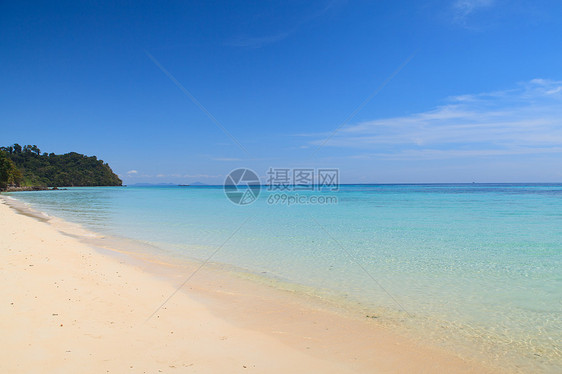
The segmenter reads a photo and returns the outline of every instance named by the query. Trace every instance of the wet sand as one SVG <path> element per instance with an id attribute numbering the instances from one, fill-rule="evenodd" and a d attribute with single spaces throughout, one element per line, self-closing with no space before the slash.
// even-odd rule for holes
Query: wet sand
<path id="1" fill-rule="evenodd" d="M 496 371 L 459 357 L 454 353 L 421 344 L 380 325 L 370 318 L 352 316 L 327 306 L 311 297 L 277 289 L 221 270 L 214 266 L 204 267 L 177 291 L 198 265 L 168 263 L 112 251 L 111 245 L 104 245 L 103 237 L 91 237 L 87 241 L 63 233 L 53 219 L 24 215 L 11 208 L 0 197 L 0 332 L 0 371 L 14 373 L 42 372 L 141 373 L 252 373 L 479 373 Z"/>

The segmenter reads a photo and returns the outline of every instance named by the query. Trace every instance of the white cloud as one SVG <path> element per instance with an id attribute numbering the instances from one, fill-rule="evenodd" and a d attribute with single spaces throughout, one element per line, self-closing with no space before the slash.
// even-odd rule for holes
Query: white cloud
<path id="1" fill-rule="evenodd" d="M 468 16 L 478 10 L 492 6 L 495 0 L 457 0 L 453 2 L 452 7 L 456 17 L 459 18 L 464 18 Z"/>
<path id="2" fill-rule="evenodd" d="M 474 31 L 481 30 L 485 25 L 489 26 L 489 19 L 485 24 L 481 23 L 482 19 L 477 18 L 478 14 L 493 8 L 496 2 L 495 0 L 454 0 L 446 10 L 445 15 L 448 21 L 460 26 Z"/>
<path id="3" fill-rule="evenodd" d="M 206 179 L 219 178 L 224 176 L 221 174 L 216 175 L 204 174 L 185 174 L 173 173 L 171 174 L 158 174 L 154 176 L 157 178 L 202 178 Z"/>
<path id="4" fill-rule="evenodd" d="M 223 177 L 223 175 L 217 175 L 199 174 L 186 174 L 182 176 L 185 178 L 203 178 L 207 179 Z"/>
<path id="5" fill-rule="evenodd" d="M 562 153 L 562 81 L 535 79 L 508 90 L 452 97 L 447 104 L 428 111 L 407 116 L 382 119 L 359 123 L 342 129 L 329 140 L 325 146 L 361 149 L 364 153 L 357 157 L 368 157 L 404 159 L 472 157 L 558 153 Z M 316 139 L 310 143 L 319 146 L 329 134 L 315 134 Z"/>
<path id="6" fill-rule="evenodd" d="M 230 162 L 237 161 L 241 161 L 243 160 L 239 158 L 235 158 L 219 157 L 215 157 L 217 158 L 212 158 L 212 160 L 217 161 L 223 161 Z"/>
<path id="7" fill-rule="evenodd" d="M 126 173 L 129 175 L 139 174 L 138 173 L 138 171 L 136 170 L 131 170 Z"/>
<path id="8" fill-rule="evenodd" d="M 244 36 L 239 36 L 234 39 L 228 43 L 230 46 L 237 47 L 247 47 L 258 48 L 268 44 L 274 43 L 282 40 L 286 38 L 294 32 L 294 29 L 286 32 L 282 32 L 274 35 L 256 37 Z"/>
<path id="9" fill-rule="evenodd" d="M 303 16 L 290 27 L 287 27 L 284 23 L 285 29 L 283 30 L 269 35 L 255 36 L 241 35 L 237 36 L 227 43 L 229 45 L 235 47 L 242 47 L 259 48 L 263 46 L 281 41 L 298 32 L 302 26 L 317 18 L 322 16 L 345 1 L 338 0 L 328 0 L 326 4 L 315 11 L 313 11 L 307 15 Z M 296 8 L 294 11 L 299 12 Z"/>

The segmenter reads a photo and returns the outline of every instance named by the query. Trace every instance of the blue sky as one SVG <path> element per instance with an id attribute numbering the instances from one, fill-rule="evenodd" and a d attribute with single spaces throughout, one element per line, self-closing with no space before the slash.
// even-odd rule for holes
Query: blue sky
<path id="1" fill-rule="evenodd" d="M 77 2 L 1 2 L 0 7 L 0 144 L 38 144 L 43 151 L 60 153 L 75 151 L 101 157 L 129 184 L 140 182 L 220 183 L 233 168 L 250 167 L 263 176 L 269 167 L 338 167 L 343 183 L 461 182 L 562 182 L 562 3 L 558 1 L 489 0 L 359 1 L 277 1 Z"/>

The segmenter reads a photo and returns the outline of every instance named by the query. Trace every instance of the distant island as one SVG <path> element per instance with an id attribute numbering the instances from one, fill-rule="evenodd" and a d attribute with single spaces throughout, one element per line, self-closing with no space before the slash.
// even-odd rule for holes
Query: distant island
<path id="1" fill-rule="evenodd" d="M 94 156 L 88 156 L 74 152 L 59 155 L 52 153 L 42 153 L 36 145 L 24 145 L 15 144 L 7 147 L 0 147 L 0 189 L 4 190 L 11 187 L 26 187 L 33 188 L 87 186 L 122 186 L 122 181 L 112 170 L 108 164 Z"/>

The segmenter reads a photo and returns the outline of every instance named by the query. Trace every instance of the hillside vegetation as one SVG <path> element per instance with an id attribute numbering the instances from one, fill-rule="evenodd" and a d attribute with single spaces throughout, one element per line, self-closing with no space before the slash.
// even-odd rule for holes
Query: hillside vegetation
<path id="1" fill-rule="evenodd" d="M 0 188 L 4 188 L 9 185 L 22 186 L 60 187 L 81 186 L 121 186 L 123 181 L 113 172 L 108 164 L 94 156 L 88 156 L 74 152 L 58 155 L 51 153 L 41 153 L 40 149 L 35 145 L 20 146 L 18 143 L 7 147 L 0 147 Z"/>

